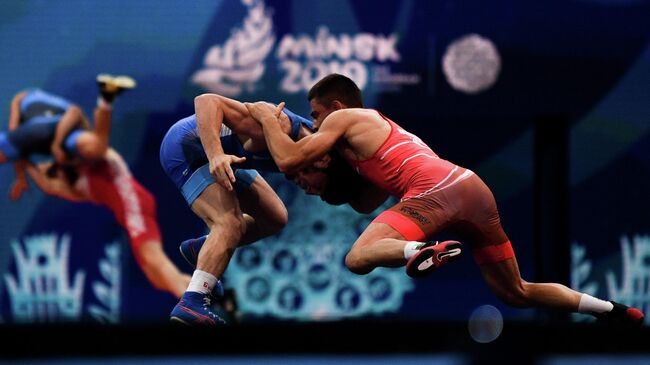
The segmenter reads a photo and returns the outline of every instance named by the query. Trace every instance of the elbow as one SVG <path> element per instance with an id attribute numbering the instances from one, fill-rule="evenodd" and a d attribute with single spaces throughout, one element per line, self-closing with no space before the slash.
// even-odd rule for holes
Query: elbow
<path id="1" fill-rule="evenodd" d="M 300 164 L 294 159 L 288 158 L 286 159 L 276 160 L 276 164 L 278 168 L 281 173 L 290 175 L 295 173 L 299 171 L 300 169 Z"/>
<path id="2" fill-rule="evenodd" d="M 197 124 L 203 124 L 207 122 L 206 117 L 200 118 L 199 115 L 211 115 L 216 114 L 219 109 L 223 110 L 223 105 L 222 100 L 220 95 L 214 94 L 207 93 L 194 97 L 194 103 L 195 111 L 197 118 Z"/>
<path id="3" fill-rule="evenodd" d="M 194 102 L 195 108 L 203 108 L 207 106 L 219 106 L 221 101 L 221 96 L 217 94 L 209 93 L 206 93 L 199 95 L 194 98 Z"/>
<path id="4" fill-rule="evenodd" d="M 212 100 L 213 94 L 208 93 L 204 93 L 204 94 L 199 95 L 194 98 L 194 104 L 196 105 L 200 105 L 210 101 L 211 98 Z"/>

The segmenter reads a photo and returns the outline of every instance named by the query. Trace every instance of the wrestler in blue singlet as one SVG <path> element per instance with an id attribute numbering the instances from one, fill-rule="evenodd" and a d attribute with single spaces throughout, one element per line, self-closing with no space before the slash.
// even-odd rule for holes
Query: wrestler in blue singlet
<path id="1" fill-rule="evenodd" d="M 181 192 L 190 206 L 206 187 L 216 182 L 209 170 L 209 162 L 200 140 L 196 122 L 196 116 L 192 115 L 177 122 L 169 129 L 161 144 L 160 155 L 160 161 L 164 170 Z M 246 157 L 246 161 L 232 166 L 236 179 L 234 187 L 239 190 L 250 186 L 258 174 L 257 170 L 273 172 L 279 171 L 270 153 L 266 151 L 253 153 L 244 149 L 237 135 L 222 123 L 220 134 L 221 143 L 224 153 L 241 157 Z M 310 129 L 314 129 L 312 121 L 299 116 L 285 108 L 283 112 L 288 116 L 292 127 L 290 136 L 293 140 L 297 139 L 301 124 Z"/>
<path id="2" fill-rule="evenodd" d="M 56 127 L 67 110 L 73 105 L 70 101 L 39 89 L 29 89 L 20 103 L 20 124 L 15 130 L 7 132 L 0 132 L 0 151 L 11 161 L 27 157 L 32 154 L 50 154 L 52 142 L 56 132 Z M 78 128 L 72 130 L 64 140 L 63 147 L 66 152 L 76 156 L 76 140 L 83 129 Z"/>

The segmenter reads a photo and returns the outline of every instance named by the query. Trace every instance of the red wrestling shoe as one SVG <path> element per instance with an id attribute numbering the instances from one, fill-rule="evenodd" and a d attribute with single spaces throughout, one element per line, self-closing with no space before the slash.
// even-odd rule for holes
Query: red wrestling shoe
<path id="1" fill-rule="evenodd" d="M 643 325 L 644 321 L 644 315 L 639 309 L 627 306 L 613 301 L 609 301 L 614 305 L 613 309 L 609 312 L 597 314 L 596 316 L 599 322 L 609 324 L 621 324 L 628 325 L 639 326 Z"/>
<path id="2" fill-rule="evenodd" d="M 461 242 L 450 240 L 445 242 L 432 241 L 423 245 L 416 254 L 409 259 L 406 265 L 406 271 L 407 275 L 416 278 L 425 276 L 439 267 L 444 265 L 452 261 L 459 259 L 462 253 L 462 247 Z"/>

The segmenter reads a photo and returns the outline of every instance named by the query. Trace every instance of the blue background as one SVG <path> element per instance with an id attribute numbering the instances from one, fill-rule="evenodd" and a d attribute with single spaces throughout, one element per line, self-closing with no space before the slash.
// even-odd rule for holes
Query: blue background
<path id="1" fill-rule="evenodd" d="M 273 10 L 274 32 L 278 38 L 287 33 L 315 35 L 319 25 L 327 25 L 331 34 L 367 32 L 375 34 L 397 33 L 401 61 L 391 66 L 393 72 L 419 73 L 422 82 L 394 92 L 370 88 L 364 91 L 366 106 L 377 109 L 428 143 L 440 156 L 477 172 L 492 188 L 498 202 L 503 224 L 514 246 L 524 279 L 534 280 L 534 134 L 536 121 L 551 114 L 569 122 L 570 240 L 587 245 L 590 258 L 608 260 L 617 252 L 619 236 L 650 233 L 647 187 L 650 183 L 650 2 L 588 0 L 531 2 L 511 1 L 267 1 Z M 181 269 L 189 269 L 177 253 L 178 242 L 204 233 L 203 223 L 193 215 L 158 163 L 160 141 L 174 121 L 193 113 L 193 98 L 206 90 L 190 82 L 191 75 L 201 68 L 206 51 L 215 44 L 222 44 L 245 15 L 245 7 L 239 1 L 74 1 L 56 2 L 28 1 L 4 3 L 0 28 L 0 68 L 2 75 L 0 115 L 8 115 L 10 98 L 22 88 L 38 86 L 74 101 L 90 114 L 96 99 L 95 75 L 102 72 L 132 75 L 139 85 L 115 103 L 111 144 L 125 157 L 135 177 L 157 197 L 159 218 L 166 252 Z M 28 235 L 51 232 L 72 232 L 71 269 L 87 269 L 89 277 L 99 277 L 95 265 L 85 265 L 87 257 L 100 258 L 104 244 L 116 240 L 123 242 L 123 322 L 165 322 L 175 299 L 150 287 L 129 253 L 125 235 L 105 209 L 87 204 L 73 204 L 33 191 L 16 204 L 0 197 L 0 272 L 15 272 L 9 242 Z M 416 285 L 407 293 L 397 317 L 405 319 L 465 319 L 478 304 L 496 305 L 508 319 L 536 319 L 535 311 L 509 309 L 498 302 L 484 284 L 470 256 Z M 494 86 L 480 94 L 467 95 L 451 88 L 442 72 L 441 58 L 450 42 L 468 33 L 478 33 L 495 43 L 501 57 L 501 72 Z M 312 227 L 315 235 L 337 217 L 338 208 L 326 207 L 316 198 L 307 198 L 307 210 L 323 215 L 306 224 L 291 205 L 303 193 L 279 176 L 266 176 L 289 208 L 290 223 L 281 234 L 263 244 L 286 241 Z M 236 97 L 241 100 L 287 101 L 291 110 L 306 116 L 309 112 L 305 93 L 287 94 L 276 89 L 283 75 L 273 51 L 266 61 L 266 72 L 254 89 Z M 8 191 L 14 173 L 9 165 L 0 167 L 0 192 Z M 0 283 L 2 319 L 10 321 L 4 280 Z M 346 232 L 327 238 L 341 245 L 351 245 Z"/>

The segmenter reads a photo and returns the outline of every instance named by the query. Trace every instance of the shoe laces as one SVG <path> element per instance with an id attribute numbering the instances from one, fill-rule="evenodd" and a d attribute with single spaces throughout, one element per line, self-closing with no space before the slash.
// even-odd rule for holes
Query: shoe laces
<path id="1" fill-rule="evenodd" d="M 225 324 L 225 320 L 216 314 L 210 309 L 210 305 L 212 304 L 212 299 L 210 295 L 207 295 L 203 297 L 203 305 L 209 316 L 213 318 L 219 322 Z"/>
<path id="2" fill-rule="evenodd" d="M 210 305 L 212 304 L 212 300 L 210 296 L 211 295 L 205 295 L 203 298 L 203 304 L 204 308 L 211 312 L 209 309 Z"/>

